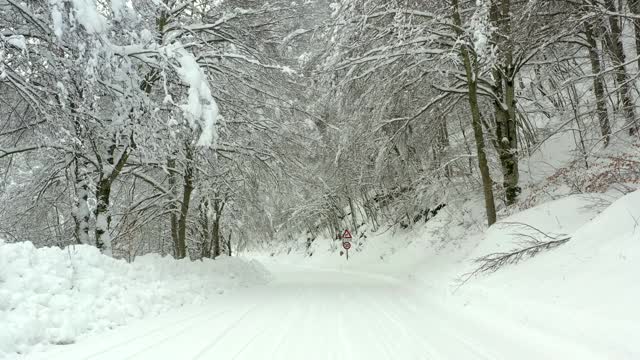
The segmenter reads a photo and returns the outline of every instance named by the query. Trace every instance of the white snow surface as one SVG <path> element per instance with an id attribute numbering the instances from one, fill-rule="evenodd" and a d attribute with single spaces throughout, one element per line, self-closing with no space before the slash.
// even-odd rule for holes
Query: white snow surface
<path id="1" fill-rule="evenodd" d="M 307 250 L 305 237 L 283 246 L 272 256 L 263 252 L 244 254 L 258 259 L 276 274 L 274 282 L 264 285 L 270 277 L 262 265 L 231 258 L 194 263 L 145 255 L 131 264 L 105 257 L 92 247 L 78 246 L 66 249 L 36 249 L 30 244 L 0 244 L 0 352 L 0 358 L 69 359 L 204 359 L 214 357 L 221 359 L 565 359 L 640 359 L 640 347 L 636 338 L 640 331 L 640 282 L 640 190 L 623 196 L 618 193 L 548 196 L 555 199 L 507 217 L 505 213 L 497 225 L 485 230 L 481 198 L 471 196 L 462 204 L 449 204 L 434 218 L 409 230 L 380 228 L 362 239 L 355 231 L 349 262 L 339 254 L 339 240 L 317 238 Z M 539 231 L 517 224 L 527 224 L 547 234 L 572 236 L 567 244 L 491 273 L 472 278 L 462 285 L 460 280 L 479 265 L 472 260 L 484 255 L 518 248 L 524 236 L 542 237 Z M 223 296 L 218 293 L 245 285 L 256 285 Z M 535 183 L 536 174 L 526 178 Z M 547 176 L 555 170 L 551 163 Z M 50 347 L 45 344 L 70 344 Z"/>
<path id="2" fill-rule="evenodd" d="M 467 226 L 468 222 L 456 220 L 457 210 L 442 211 L 422 227 L 402 232 L 381 232 L 366 240 L 366 246 L 355 245 L 348 262 L 338 254 L 333 241 L 317 239 L 312 246 L 312 258 L 294 249 L 272 256 L 256 253 L 275 276 L 269 284 L 240 289 L 227 296 L 215 297 L 200 304 L 166 311 L 162 315 L 79 340 L 75 344 L 56 347 L 42 353 L 31 353 L 30 359 L 353 359 L 505 359 L 543 359 L 620 360 L 640 358 L 639 334 L 640 264 L 640 190 L 603 205 L 609 196 L 601 194 L 575 195 L 546 203 L 506 218 L 486 232 Z M 535 232 L 508 224 L 524 222 L 548 234 L 568 234 L 573 238 L 566 244 L 495 272 L 472 279 L 460 286 L 459 278 L 475 266 L 471 260 L 479 256 L 517 247 L 522 233 L 537 236 Z"/>
<path id="3" fill-rule="evenodd" d="M 28 355 L 33 351 L 46 348 L 47 344 L 71 344 L 86 333 L 99 333 L 128 323 L 135 319 L 172 312 L 181 306 L 205 303 L 228 290 L 265 283 L 270 280 L 270 275 L 263 266 L 254 260 L 248 261 L 233 257 L 222 257 L 215 260 L 196 261 L 180 260 L 154 255 L 139 256 L 132 264 L 102 255 L 95 247 L 80 245 L 67 248 L 36 248 L 29 242 L 10 244 L 0 242 L 0 359 L 18 357 L 18 354 Z"/>

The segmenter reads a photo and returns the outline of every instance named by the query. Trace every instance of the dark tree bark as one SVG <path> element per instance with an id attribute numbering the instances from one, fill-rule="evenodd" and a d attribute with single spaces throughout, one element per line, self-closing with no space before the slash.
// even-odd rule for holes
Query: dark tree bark
<path id="1" fill-rule="evenodd" d="M 117 148 L 115 136 L 109 148 L 106 161 L 109 167 L 101 166 L 95 195 L 97 200 L 96 208 L 94 212 L 96 220 L 96 227 L 95 231 L 96 243 L 96 247 L 107 255 L 112 256 L 112 248 L 111 239 L 109 234 L 111 221 L 110 206 L 110 196 L 112 185 L 115 180 L 119 175 L 128 159 L 129 153 L 129 146 L 125 147 L 116 163 L 115 154 Z M 102 160 L 98 155 L 98 161 L 101 162 Z"/>
<path id="2" fill-rule="evenodd" d="M 201 258 L 211 258 L 211 241 L 212 243 L 211 235 L 209 217 L 209 199 L 204 198 L 200 205 L 200 222 L 202 241 Z"/>
<path id="3" fill-rule="evenodd" d="M 172 201 L 169 202 L 170 220 L 171 235 L 173 246 L 173 252 L 174 258 L 179 258 L 179 253 L 182 251 L 179 249 L 178 232 L 178 207 L 176 189 L 177 181 L 175 172 L 176 162 L 175 158 L 171 157 L 172 158 L 167 159 L 167 167 L 169 170 L 168 183 L 169 181 L 170 190 L 173 197 Z"/>
<path id="4" fill-rule="evenodd" d="M 89 187 L 84 174 L 81 174 L 79 161 L 81 160 L 76 156 L 74 167 L 75 187 L 77 199 L 73 216 L 75 224 L 74 231 L 74 235 L 78 244 L 89 244 L 89 228 L 90 214 L 88 204 Z"/>
<path id="5" fill-rule="evenodd" d="M 497 218 L 494 196 L 491 179 L 485 147 L 483 131 L 477 91 L 477 75 L 475 67 L 475 61 L 466 45 L 462 44 L 460 47 L 460 55 L 464 64 L 468 89 L 468 100 L 470 107 L 472 117 L 471 121 L 476 145 L 478 165 L 480 171 L 484 197 L 487 220 L 489 226 L 495 223 Z M 460 15 L 459 0 L 452 0 L 452 15 L 456 31 L 459 37 L 464 37 L 465 35 L 462 30 L 462 20 Z"/>
<path id="6" fill-rule="evenodd" d="M 519 180 L 518 142 L 516 100 L 515 93 L 515 68 L 513 52 L 513 43 L 509 40 L 512 34 L 511 27 L 511 5 L 510 0 L 492 0 L 490 10 L 491 23 L 499 30 L 493 32 L 493 43 L 498 47 L 498 62 L 493 69 L 493 75 L 494 81 L 493 90 L 497 98 L 494 100 L 495 126 L 496 141 L 493 142 L 500 160 L 503 177 L 506 204 L 511 205 L 515 203 L 520 192 Z"/>
<path id="7" fill-rule="evenodd" d="M 601 136 L 604 138 L 604 145 L 606 146 L 610 143 L 611 128 L 607 111 L 606 97 L 602 75 L 602 69 L 593 27 L 588 22 L 585 26 L 585 33 L 587 41 L 589 44 L 589 53 L 593 77 L 593 85 L 596 102 L 596 108 L 600 129 Z"/>
<path id="8" fill-rule="evenodd" d="M 356 208 L 355 208 L 353 200 L 351 196 L 349 196 L 348 199 L 349 206 L 350 208 L 353 230 L 352 230 L 354 234 L 357 233 L 358 225 L 357 217 L 356 212 Z"/>
<path id="9" fill-rule="evenodd" d="M 630 81 L 624 65 L 626 61 L 622 40 L 622 30 L 617 16 L 607 16 L 609 25 L 610 31 L 605 31 L 605 42 L 610 53 L 613 64 L 615 67 L 615 76 L 622 104 L 622 109 L 626 120 L 626 124 L 630 135 L 634 135 L 638 130 L 638 124 L 635 118 L 635 109 L 632 99 Z M 610 12 L 617 12 L 614 0 L 604 0 L 605 7 Z"/>
<path id="10" fill-rule="evenodd" d="M 221 245 L 220 222 L 222 213 L 224 209 L 225 203 L 222 199 L 216 198 L 213 203 L 214 208 L 215 216 L 212 223 L 212 245 L 213 243 L 212 257 L 215 258 L 221 254 Z"/>
<path id="11" fill-rule="evenodd" d="M 183 192 L 182 201 L 180 205 L 180 212 L 177 224 L 178 227 L 177 232 L 177 258 L 180 259 L 185 258 L 187 254 L 186 239 L 186 226 L 188 215 L 191 196 L 193 189 L 193 163 L 192 165 L 193 155 L 190 144 L 185 144 L 185 160 L 186 158 L 185 168 L 183 176 Z"/>
<path id="12" fill-rule="evenodd" d="M 632 13 L 637 17 L 633 19 L 634 28 L 635 36 L 636 50 L 636 54 L 638 57 L 638 61 L 637 59 L 639 70 L 640 68 L 640 0 L 628 0 L 628 5 Z"/>
<path id="13" fill-rule="evenodd" d="M 444 116 L 443 116 L 438 119 L 439 124 L 436 138 L 432 147 L 434 168 L 439 169 L 442 163 L 442 160 L 445 154 L 446 149 L 450 146 L 449 135 L 446 120 Z M 452 176 L 452 172 L 450 164 L 446 164 L 444 168 L 444 172 L 446 177 L 448 178 Z"/>

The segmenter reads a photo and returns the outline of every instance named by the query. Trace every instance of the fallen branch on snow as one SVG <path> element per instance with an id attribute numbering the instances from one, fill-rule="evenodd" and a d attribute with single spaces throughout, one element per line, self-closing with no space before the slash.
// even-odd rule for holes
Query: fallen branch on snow
<path id="1" fill-rule="evenodd" d="M 569 241 L 571 237 L 565 234 L 551 235 L 540 230 L 528 224 L 513 222 L 509 223 L 500 223 L 500 225 L 513 226 L 519 226 L 533 231 L 533 234 L 542 235 L 542 240 L 535 236 L 524 232 L 512 234 L 513 235 L 525 239 L 520 243 L 522 247 L 506 252 L 498 252 L 489 254 L 475 259 L 473 263 L 480 263 L 479 267 L 472 271 L 463 275 L 460 284 L 458 288 L 472 278 L 484 273 L 491 273 L 495 272 L 506 265 L 515 264 L 525 259 L 534 257 L 541 252 L 553 249 Z"/>
<path id="2" fill-rule="evenodd" d="M 530 246 L 519 249 L 515 249 L 510 252 L 501 252 L 489 254 L 476 259 L 475 262 L 482 264 L 477 269 L 470 273 L 471 276 L 475 276 L 481 273 L 491 273 L 496 271 L 504 265 L 514 264 L 526 258 L 530 258 L 545 250 L 550 250 L 563 244 L 570 240 L 570 237 L 549 241 L 532 241 Z"/>

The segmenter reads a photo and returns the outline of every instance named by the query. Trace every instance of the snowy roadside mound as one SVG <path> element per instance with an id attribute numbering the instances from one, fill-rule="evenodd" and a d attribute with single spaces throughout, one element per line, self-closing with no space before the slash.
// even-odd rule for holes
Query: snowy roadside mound
<path id="1" fill-rule="evenodd" d="M 577 291 L 582 291 L 584 296 L 608 297 L 615 288 L 640 293 L 640 288 L 634 279 L 640 268 L 640 189 L 620 198 L 600 212 L 595 206 L 589 206 L 590 198 L 577 195 L 538 206 L 504 220 L 504 222 L 525 223 L 533 226 L 552 235 L 565 233 L 571 236 L 570 240 L 556 249 L 544 252 L 531 259 L 526 259 L 514 266 L 507 266 L 493 274 L 477 279 L 475 283 L 491 283 L 496 287 L 512 289 L 516 288 L 528 293 L 533 293 L 545 286 L 551 291 L 569 296 L 573 299 Z M 475 249 L 472 258 L 496 251 L 507 251 L 515 246 L 520 238 L 517 233 L 526 232 L 521 228 L 495 226 L 489 230 L 483 243 Z M 553 276 L 540 277 L 542 269 L 553 269 Z M 535 290 L 528 286 L 524 278 L 530 278 L 531 282 L 536 284 Z M 622 300 L 613 298 L 614 302 Z M 606 288 L 611 291 L 602 291 Z"/>
<path id="2" fill-rule="evenodd" d="M 537 330 L 532 336 L 553 337 L 578 344 L 588 344 L 593 354 L 600 354 L 602 359 L 640 359 L 640 351 L 636 335 L 640 333 L 640 311 L 637 305 L 640 298 L 640 283 L 637 278 L 640 273 L 640 190 L 621 197 L 597 215 L 595 208 L 587 206 L 588 202 L 584 197 L 574 196 L 541 205 L 510 217 L 505 222 L 525 222 L 551 234 L 566 233 L 572 238 L 565 244 L 522 261 L 515 265 L 508 265 L 493 273 L 474 278 L 456 291 L 455 295 L 443 299 L 445 304 L 460 303 L 467 319 L 475 318 L 508 329 L 515 328 Z M 495 226 L 488 231 L 482 245 L 474 249 L 471 259 L 496 251 L 506 251 L 516 246 L 519 229 Z M 572 358 L 568 355 L 557 358 Z"/>
<path id="3" fill-rule="evenodd" d="M 262 284 L 270 281 L 270 274 L 260 263 L 231 257 L 201 261 L 177 260 L 157 255 L 146 255 L 131 263 L 104 256 L 96 248 L 84 245 L 71 247 L 63 250 L 58 248 L 35 248 L 30 242 L 11 244 L 0 243 L 0 358 L 30 351 L 35 347 L 50 344 L 72 344 L 78 336 L 90 332 L 97 332 L 127 323 L 133 319 L 168 312 L 182 305 L 197 304 L 233 288 Z"/>

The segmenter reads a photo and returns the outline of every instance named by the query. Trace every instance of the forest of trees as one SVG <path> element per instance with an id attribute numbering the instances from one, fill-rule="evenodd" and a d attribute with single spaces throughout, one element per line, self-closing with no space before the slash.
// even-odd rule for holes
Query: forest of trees
<path id="1" fill-rule="evenodd" d="M 0 0 L 0 204 L 0 237 L 9 242 L 29 240 L 40 246 L 63 246 L 76 243 L 93 244 L 104 253 L 129 260 L 149 252 L 199 259 L 303 236 L 332 236 L 347 224 L 356 231 L 362 223 L 412 225 L 426 210 L 481 191 L 488 225 L 495 223 L 498 210 L 517 204 L 523 185 L 518 173 L 521 162 L 556 132 L 572 131 L 579 159 L 610 145 L 614 137 L 630 143 L 639 137 L 640 0 L 379 0 L 305 1 L 217 0 L 206 2 L 171 0 L 36 0 L 32 1 Z"/>

